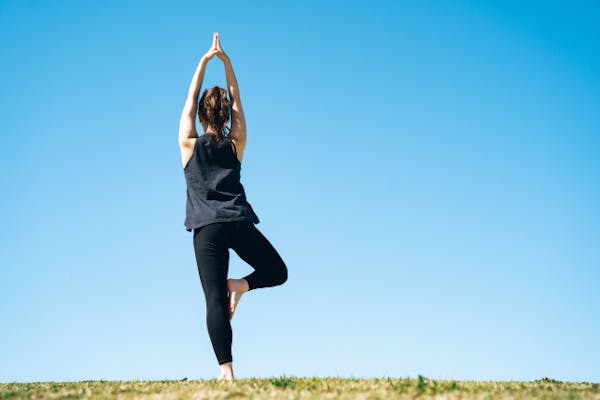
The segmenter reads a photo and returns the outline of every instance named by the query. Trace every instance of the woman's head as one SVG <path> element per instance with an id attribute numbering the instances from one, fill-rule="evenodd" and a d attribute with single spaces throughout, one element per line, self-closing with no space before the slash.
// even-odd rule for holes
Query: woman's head
<path id="1" fill-rule="evenodd" d="M 221 136 L 224 136 L 227 125 L 231 116 L 231 108 L 234 102 L 228 98 L 228 94 L 226 90 L 217 86 L 215 86 L 208 89 L 204 90 L 199 100 L 198 109 L 198 113 L 199 119 L 205 131 L 209 130 L 217 133 Z"/>

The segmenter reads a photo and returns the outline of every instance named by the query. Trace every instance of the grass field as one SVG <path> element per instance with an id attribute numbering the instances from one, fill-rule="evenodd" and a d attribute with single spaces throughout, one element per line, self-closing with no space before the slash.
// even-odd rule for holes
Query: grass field
<path id="1" fill-rule="evenodd" d="M 348 378 L 314 378 L 287 376 L 280 377 L 247 379 L 241 379 L 231 382 L 221 382 L 214 380 L 189 380 L 185 378 L 181 380 L 145 381 L 113 381 L 99 380 L 71 382 L 0 383 L 0 399 L 430 399 L 600 399 L 600 383 L 578 382 L 562 382 L 547 378 L 531 381 L 468 381 L 434 380 L 419 375 L 418 378 L 386 378 L 370 379 Z"/>

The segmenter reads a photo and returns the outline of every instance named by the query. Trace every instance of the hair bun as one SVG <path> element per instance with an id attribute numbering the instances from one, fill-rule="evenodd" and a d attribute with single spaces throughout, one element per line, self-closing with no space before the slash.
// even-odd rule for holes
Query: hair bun
<path id="1" fill-rule="evenodd" d="M 225 132 L 227 128 L 227 123 L 231 116 L 232 100 L 228 99 L 228 92 L 224 89 L 218 86 L 214 86 L 209 89 L 205 89 L 199 100 L 198 111 L 198 115 L 204 119 L 212 129 L 218 132 L 219 139 L 225 137 Z"/>

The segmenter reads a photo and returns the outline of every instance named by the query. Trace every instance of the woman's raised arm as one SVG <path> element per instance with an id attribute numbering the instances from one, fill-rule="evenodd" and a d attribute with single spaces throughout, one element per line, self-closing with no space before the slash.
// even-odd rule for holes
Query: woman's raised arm
<path id="1" fill-rule="evenodd" d="M 201 59 L 194 74 L 188 91 L 188 95 L 180 117 L 179 134 L 179 142 L 181 146 L 186 146 L 189 142 L 188 138 L 198 138 L 195 122 L 198 105 L 198 98 L 204 77 L 207 63 L 213 57 L 218 53 L 217 40 L 218 34 L 214 32 L 212 46 L 206 54 Z"/>
<path id="2" fill-rule="evenodd" d="M 229 135 L 236 143 L 236 149 L 240 158 L 245 148 L 247 140 L 246 129 L 246 123 L 237 81 L 230 58 L 222 50 L 219 37 L 217 32 L 217 56 L 223 61 L 225 70 L 228 92 L 229 90 L 229 95 L 233 102 L 231 114 L 231 129 Z"/>

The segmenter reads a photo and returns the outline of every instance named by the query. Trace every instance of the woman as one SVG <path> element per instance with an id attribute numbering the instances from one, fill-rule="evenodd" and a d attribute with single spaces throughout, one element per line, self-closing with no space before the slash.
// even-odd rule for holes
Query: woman
<path id="1" fill-rule="evenodd" d="M 242 295 L 252 289 L 281 285 L 286 281 L 288 272 L 286 265 L 276 250 L 255 225 L 260 222 L 246 198 L 244 188 L 240 181 L 241 162 L 247 141 L 245 119 L 236 78 L 230 60 L 221 47 L 218 33 L 214 33 L 212 47 L 202 58 L 193 77 L 180 121 L 179 138 L 182 160 L 187 187 L 187 196 L 185 226 L 187 231 L 193 231 L 193 243 L 198 270 L 206 301 L 206 320 L 209 336 L 221 370 L 218 380 L 234 380 L 231 349 L 232 339 L 231 320 Z M 205 90 L 198 101 L 198 97 L 204 76 L 206 65 L 215 55 L 224 62 L 229 99 L 226 90 L 217 86 Z M 227 279 L 230 247 L 255 270 L 241 279 Z M 196 112 L 205 134 L 198 136 L 195 124 Z M 231 119 L 231 127 L 227 130 L 227 123 Z"/>

